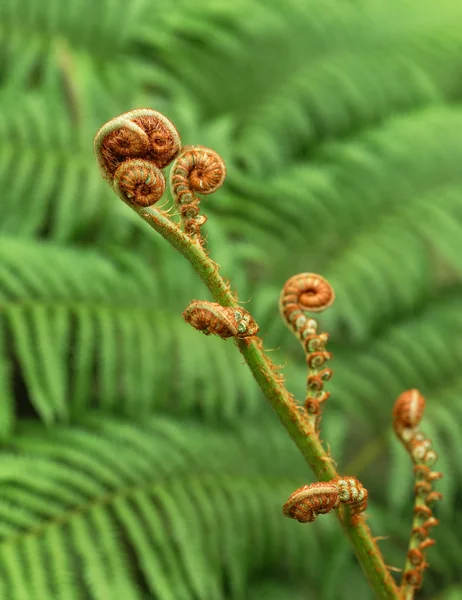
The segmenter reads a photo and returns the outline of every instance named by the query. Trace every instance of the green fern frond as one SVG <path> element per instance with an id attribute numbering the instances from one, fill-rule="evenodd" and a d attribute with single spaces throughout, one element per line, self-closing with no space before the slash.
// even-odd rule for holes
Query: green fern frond
<path id="1" fill-rule="evenodd" d="M 417 39 L 406 39 L 405 43 L 389 45 L 379 44 L 364 55 L 364 49 L 336 54 L 323 54 L 313 61 L 311 57 L 294 73 L 289 81 L 284 81 L 256 107 L 257 115 L 251 111 L 245 116 L 247 120 L 237 145 L 237 151 L 249 170 L 255 175 L 262 174 L 269 169 L 275 171 L 301 154 L 312 151 L 320 141 L 346 135 L 360 127 L 367 128 L 383 121 L 391 114 L 395 115 L 409 113 L 425 106 L 460 97 L 461 89 L 454 89 L 454 75 L 460 69 L 461 43 L 458 27 L 451 24 L 426 36 L 420 30 Z M 403 82 L 402 86 L 395 85 L 397 80 Z"/>
<path id="2" fill-rule="evenodd" d="M 176 257 L 177 269 L 160 261 L 153 277 L 149 266 L 130 255 L 105 255 L 90 251 L 84 252 L 49 244 L 5 239 L 0 244 L 0 291 L 2 295 L 2 335 L 12 342 L 18 373 L 25 382 L 32 405 L 46 423 L 67 420 L 94 405 L 116 413 L 135 415 L 150 412 L 155 406 L 179 413 L 199 411 L 206 419 L 231 418 L 259 410 L 260 398 L 258 390 L 232 344 L 218 339 L 209 340 L 192 329 L 180 317 L 188 302 L 203 293 L 201 284 L 180 256 Z M 2 410 L 2 436 L 10 431 L 15 410 L 10 380 L 14 373 L 5 347 L 1 359 L 8 376 L 3 379 Z"/>
<path id="3" fill-rule="evenodd" d="M 446 498 L 436 510 L 442 522 L 435 532 L 438 545 L 429 558 L 433 568 L 421 593 L 434 600 L 456 600 L 459 588 L 461 527 L 455 516 L 460 499 L 462 418 L 460 284 L 462 114 L 461 110 L 462 6 L 453 0 L 359 0 L 352 2 L 305 0 L 166 1 L 6 0 L 0 3 L 0 184 L 2 192 L 0 234 L 0 434 L 4 442 L 0 465 L 0 598 L 7 600 L 153 600 L 205 600 L 298 597 L 335 600 L 354 590 L 355 597 L 369 597 L 362 576 L 334 518 L 326 517 L 306 528 L 281 517 L 280 506 L 290 492 L 308 479 L 294 449 L 273 421 L 232 342 L 206 338 L 183 323 L 180 315 L 191 298 L 204 298 L 204 290 L 185 261 L 117 199 L 99 176 L 91 149 L 93 134 L 106 119 L 137 106 L 151 106 L 174 120 L 185 144 L 203 144 L 221 152 L 229 173 L 221 192 L 200 204 L 209 219 L 205 228 L 210 252 L 259 323 L 264 343 L 298 399 L 305 397 L 306 369 L 300 348 L 278 316 L 277 301 L 283 282 L 296 272 L 317 271 L 331 279 L 338 297 L 333 307 L 320 315 L 320 328 L 329 332 L 335 375 L 321 428 L 341 471 L 361 475 L 371 498 L 368 514 L 374 534 L 391 538 L 380 542 L 390 565 L 401 565 L 411 520 L 412 470 L 388 431 L 394 397 L 408 387 L 419 387 L 428 399 L 425 419 L 445 477 L 437 486 Z M 23 424 L 23 416 L 31 413 L 45 424 Z"/>
<path id="4" fill-rule="evenodd" d="M 300 459 L 286 463 L 290 444 L 277 428 L 249 427 L 233 432 L 213 431 L 202 426 L 154 418 L 143 419 L 143 424 L 117 421 L 96 413 L 85 418 L 85 426 L 55 429 L 47 433 L 38 425 L 23 425 L 8 446 L 9 451 L 24 456 L 22 468 L 13 472 L 8 464 L 15 456 L 3 452 L 7 471 L 2 467 L 2 504 L 0 508 L 0 547 L 2 580 L 7 584 L 12 599 L 45 598 L 101 598 L 108 594 L 115 598 L 141 598 L 140 587 L 146 586 L 156 598 L 223 598 L 223 578 L 232 582 L 231 598 L 243 598 L 250 574 L 271 563 L 276 570 L 296 572 L 304 562 L 302 548 L 307 550 L 317 542 L 279 514 L 281 501 L 304 471 Z M 270 465 L 267 460 L 268 453 L 275 453 Z M 256 460 L 245 460 L 251 454 Z"/>
<path id="5" fill-rule="evenodd" d="M 439 190 L 444 186 L 461 186 L 460 172 L 457 157 L 461 152 L 460 132 L 462 117 L 458 109 L 435 107 L 403 117 L 392 118 L 379 126 L 346 139 L 320 145 L 316 156 L 308 163 L 293 163 L 290 169 L 269 180 L 252 178 L 247 175 L 235 174 L 233 180 L 239 187 L 241 194 L 273 210 L 274 227 L 283 222 L 297 228 L 304 237 L 307 251 L 316 258 L 350 240 L 358 231 L 410 203 L 416 204 L 420 197 Z M 280 235 L 284 236 L 291 255 L 299 242 L 298 236 L 291 245 L 292 229 L 288 227 L 286 236 L 284 228 L 280 228 Z M 282 256 L 281 261 L 287 261 L 287 256 Z"/>

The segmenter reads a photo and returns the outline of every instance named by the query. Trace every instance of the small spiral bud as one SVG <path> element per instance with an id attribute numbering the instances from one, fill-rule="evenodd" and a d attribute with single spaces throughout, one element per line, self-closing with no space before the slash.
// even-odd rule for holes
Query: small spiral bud
<path id="1" fill-rule="evenodd" d="M 328 361 L 332 357 L 331 353 L 324 351 L 319 352 L 312 352 L 306 356 L 306 360 L 308 368 L 313 369 L 318 369 L 324 365 L 326 361 Z"/>
<path id="2" fill-rule="evenodd" d="M 323 389 L 324 383 L 323 379 L 321 378 L 319 374 L 315 374 L 317 375 L 309 375 L 307 379 L 307 385 L 309 389 L 310 390 L 316 392 L 316 391 L 320 391 Z"/>
<path id="3" fill-rule="evenodd" d="M 307 354 L 323 352 L 324 347 L 325 343 L 323 338 L 319 335 L 311 335 L 304 339 L 303 343 L 305 350 Z"/>
<path id="4" fill-rule="evenodd" d="M 411 569 L 413 570 L 406 571 L 404 575 L 404 578 L 406 582 L 407 583 L 416 589 L 420 589 L 420 588 L 422 584 L 423 575 L 421 571 L 416 569 Z"/>
<path id="5" fill-rule="evenodd" d="M 439 524 L 439 520 L 432 516 L 430 517 L 421 525 L 427 529 L 437 526 Z"/>
<path id="6" fill-rule="evenodd" d="M 232 337 L 242 338 L 254 336 L 258 333 L 259 328 L 249 312 L 241 308 L 224 307 L 217 303 L 202 301 L 192 301 L 183 314 L 183 318 L 196 329 L 203 332 L 205 335 L 214 334 L 224 339 Z"/>
<path id="7" fill-rule="evenodd" d="M 425 398 L 415 389 L 411 389 L 401 394 L 396 401 L 393 411 L 393 417 L 395 428 L 414 428 L 418 426 L 422 418 L 425 407 Z"/>
<path id="8" fill-rule="evenodd" d="M 324 391 L 315 396 L 308 395 L 304 403 L 305 410 L 312 415 L 319 415 L 321 411 L 322 404 L 327 401 L 330 396 L 330 392 Z"/>
<path id="9" fill-rule="evenodd" d="M 131 204 L 147 207 L 156 203 L 162 196 L 165 190 L 165 179 L 161 171 L 154 164 L 142 159 L 129 159 L 121 163 L 115 172 L 113 185 L 117 192 L 121 195 Z"/>
<path id="10" fill-rule="evenodd" d="M 202 245 L 203 241 L 200 232 L 200 227 L 206 222 L 207 218 L 198 214 L 200 198 L 196 194 L 210 194 L 216 191 L 223 184 L 226 174 L 225 163 L 218 153 L 206 147 L 197 145 L 198 146 L 185 146 L 173 164 L 170 175 L 170 187 L 184 225 L 185 232 L 197 239 Z"/>
<path id="11" fill-rule="evenodd" d="M 347 504 L 352 506 L 352 513 L 357 514 L 367 509 L 368 494 L 367 490 L 362 485 L 360 481 L 355 477 L 345 477 L 332 480 L 332 483 L 338 488 L 338 495 L 340 502 Z"/>
<path id="12" fill-rule="evenodd" d="M 414 513 L 417 517 L 422 518 L 429 519 L 433 517 L 433 514 L 431 510 L 428 506 L 422 504 L 415 507 L 414 508 Z"/>
<path id="13" fill-rule="evenodd" d="M 420 462 L 423 461 L 427 453 L 427 449 L 426 445 L 422 442 L 417 441 L 413 444 L 411 439 L 409 447 L 412 459 L 416 462 Z"/>
<path id="14" fill-rule="evenodd" d="M 431 491 L 432 487 L 430 482 L 426 481 L 419 481 L 415 484 L 414 489 L 414 494 L 417 495 L 423 495 L 427 494 Z"/>
<path id="15" fill-rule="evenodd" d="M 141 158 L 153 163 L 156 167 L 163 169 L 178 155 L 181 145 L 179 134 L 172 122 L 166 117 L 160 113 L 151 109 L 138 109 L 124 113 L 108 122 L 97 132 L 94 143 L 95 151 L 102 174 L 107 179 L 111 180 L 120 164 L 128 159 Z"/>
<path id="16" fill-rule="evenodd" d="M 431 466 L 437 461 L 438 457 L 437 453 L 430 449 L 425 453 L 424 460 L 425 464 L 429 466 Z M 442 473 L 437 474 L 441 477 L 442 477 Z M 435 475 L 434 478 L 436 477 Z"/>
<path id="17" fill-rule="evenodd" d="M 427 505 L 429 505 L 437 501 L 439 501 L 443 499 L 443 495 L 439 492 L 433 491 L 426 496 L 425 501 Z"/>
<path id="18" fill-rule="evenodd" d="M 281 292 L 279 304 L 281 314 L 288 325 L 297 332 L 300 336 L 305 328 L 312 329 L 316 322 L 310 325 L 310 321 L 304 316 L 304 312 L 319 312 L 324 310 L 332 304 L 335 298 L 335 295 L 332 287 L 328 281 L 319 275 L 312 273 L 301 273 L 290 278 L 285 284 Z"/>
<path id="19" fill-rule="evenodd" d="M 421 551 L 415 548 L 408 551 L 408 558 L 412 565 L 417 566 L 421 565 L 424 561 L 424 557 Z"/>
<path id="20" fill-rule="evenodd" d="M 416 539 L 421 541 L 425 540 L 428 536 L 428 529 L 423 526 L 417 526 L 412 529 L 412 534 Z"/>
<path id="21" fill-rule="evenodd" d="M 419 550 L 423 551 L 432 546 L 436 544 L 436 542 L 434 539 L 428 538 L 427 537 L 419 546 Z"/>
<path id="22" fill-rule="evenodd" d="M 338 495 L 337 488 L 329 483 L 318 482 L 304 486 L 293 492 L 286 502 L 283 507 L 283 514 L 302 523 L 313 522 L 319 514 L 326 514 L 338 506 Z"/>
<path id="23" fill-rule="evenodd" d="M 226 168 L 223 159 L 218 153 L 213 150 L 200 145 L 193 146 L 185 146 L 172 168 L 171 177 L 171 183 L 174 193 L 178 195 L 180 203 L 183 195 L 192 190 L 198 193 L 206 195 L 213 193 L 219 189 L 223 183 L 226 176 Z"/>

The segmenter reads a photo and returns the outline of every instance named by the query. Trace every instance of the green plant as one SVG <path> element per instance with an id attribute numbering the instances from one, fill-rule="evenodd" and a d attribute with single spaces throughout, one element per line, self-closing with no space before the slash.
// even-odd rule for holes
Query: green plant
<path id="1" fill-rule="evenodd" d="M 432 490 L 432 483 L 442 475 L 429 469 L 437 457 L 428 439 L 418 430 L 424 409 L 424 399 L 415 391 L 404 393 L 397 401 L 394 412 L 394 428 L 412 457 L 416 469 L 415 510 L 411 539 L 401 586 L 398 590 L 384 562 L 383 558 L 361 513 L 367 508 L 367 491 L 355 477 L 339 476 L 332 465 L 333 459 L 323 446 L 320 436 L 320 421 L 323 406 L 329 395 L 324 389 L 324 383 L 331 378 L 332 370 L 322 367 L 332 356 L 326 351 L 327 333 L 317 334 L 317 320 L 307 318 L 306 313 L 323 311 L 334 302 L 334 293 L 328 281 L 313 273 L 303 273 L 288 279 L 280 295 L 280 314 L 299 339 L 305 351 L 308 370 L 306 401 L 302 407 L 284 388 L 282 376 L 264 352 L 258 326 L 250 313 L 239 306 L 237 298 L 220 275 L 218 267 L 208 256 L 200 227 L 206 220 L 199 212 L 199 194 L 215 192 L 222 184 L 225 176 L 224 163 L 216 153 L 202 146 L 188 146 L 183 149 L 176 128 L 165 116 L 151 109 L 140 109 L 128 112 L 106 123 L 95 136 L 95 153 L 102 175 L 121 199 L 186 257 L 217 302 L 193 301 L 183 314 L 187 322 L 207 335 L 214 334 L 224 339 L 233 337 L 261 389 L 320 482 L 304 486 L 292 494 L 282 510 L 285 515 L 304 523 L 314 521 L 318 515 L 337 509 L 340 520 L 354 547 L 358 558 L 376 597 L 413 599 L 415 591 L 421 588 L 423 571 L 426 567 L 424 552 L 435 541 L 430 538 L 429 529 L 438 523 L 429 506 L 442 495 Z M 170 217 L 171 208 L 153 208 L 164 195 L 165 182 L 162 170 L 173 161 L 170 177 L 173 197 L 180 222 Z"/>
<path id="2" fill-rule="evenodd" d="M 414 476 L 389 426 L 393 399 L 403 390 L 418 388 L 427 399 L 424 429 L 440 453 L 438 467 L 446 476 L 437 484 L 445 499 L 435 510 L 440 521 L 419 600 L 456 600 L 462 597 L 460 567 L 461 437 L 461 245 L 461 6 L 457 0 L 260 1 L 107 0 L 8 0 L 0 3 L 0 298 L 0 430 L 2 445 L 1 593 L 6 599 L 126 597 L 143 598 L 291 598 L 372 598 L 349 544 L 340 537 L 333 514 L 305 526 L 279 516 L 281 504 L 297 487 L 311 483 L 304 461 L 270 410 L 232 342 L 200 335 L 180 319 L 188 298 L 205 298 L 203 286 L 186 261 L 117 199 L 100 177 L 90 150 L 96 128 L 114 115 L 137 106 L 154 106 L 177 124 L 185 144 L 200 143 L 215 149 L 225 158 L 229 173 L 219 193 L 206 202 L 206 239 L 212 255 L 259 323 L 272 362 L 282 365 L 289 392 L 304 399 L 306 374 L 298 343 L 278 316 L 277 297 L 286 279 L 307 269 L 323 274 L 337 291 L 334 305 L 319 316 L 320 331 L 329 331 L 335 377 L 324 387 L 332 393 L 321 426 L 341 473 L 354 473 L 369 491 L 369 520 L 388 564 L 400 567 L 407 548 Z M 188 494 L 187 513 L 169 512 L 167 500 Z M 122 521 L 120 504 L 129 510 L 131 528 Z M 128 487 L 134 493 L 114 503 Z"/>

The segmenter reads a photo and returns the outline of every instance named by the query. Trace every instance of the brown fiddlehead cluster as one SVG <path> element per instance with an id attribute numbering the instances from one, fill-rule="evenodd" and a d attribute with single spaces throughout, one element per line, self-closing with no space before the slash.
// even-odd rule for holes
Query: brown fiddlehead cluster
<path id="1" fill-rule="evenodd" d="M 300 341 L 304 349 L 308 368 L 307 391 L 305 402 L 305 409 L 312 418 L 316 430 L 319 429 L 322 407 L 330 394 L 324 390 L 324 384 L 332 378 L 332 370 L 325 367 L 325 363 L 333 356 L 325 350 L 328 339 L 328 333 L 317 333 L 318 324 L 315 319 L 306 317 L 306 312 L 321 312 L 330 306 L 335 298 L 334 290 L 328 281 L 319 275 L 312 273 L 301 273 L 290 278 L 285 284 L 280 295 L 279 308 L 283 319 Z"/>
<path id="2" fill-rule="evenodd" d="M 252 339 L 260 330 L 249 312 L 239 307 L 227 281 L 219 275 L 218 266 L 204 252 L 201 228 L 207 219 L 199 214 L 200 195 L 212 193 L 222 185 L 226 172 L 222 158 L 211 150 L 200 146 L 181 147 L 179 134 L 169 119 L 152 109 L 140 109 L 125 113 L 105 124 L 96 135 L 94 145 L 99 167 L 103 176 L 114 190 L 141 218 L 166 239 L 188 259 L 217 302 L 193 301 L 183 313 L 185 320 L 206 335 L 214 334 L 224 339 L 233 337 L 258 383 L 286 429 L 319 479 L 332 479 L 303 486 L 292 494 L 283 507 L 284 514 L 301 522 L 312 522 L 320 515 L 338 509 L 343 526 L 352 534 L 350 538 L 373 589 L 382 597 L 397 598 L 397 588 L 362 514 L 367 508 L 368 492 L 354 476 L 339 477 L 329 453 L 325 451 L 318 437 L 322 406 L 330 394 L 323 389 L 333 372 L 325 365 L 332 355 L 326 350 L 328 334 L 319 332 L 316 320 L 306 314 L 319 312 L 330 306 L 334 300 L 334 291 L 326 279 L 313 273 L 302 273 L 291 278 L 286 283 L 280 297 L 280 311 L 286 323 L 299 339 L 305 351 L 308 369 L 307 392 L 303 408 L 285 388 L 282 377 L 263 351 L 261 339 Z M 414 461 L 416 500 L 411 540 L 401 590 L 412 592 L 420 586 L 423 571 L 426 565 L 424 553 L 434 542 L 429 536 L 429 530 L 439 522 L 433 516 L 431 505 L 442 496 L 433 490 L 433 482 L 441 477 L 440 473 L 431 471 L 430 466 L 437 459 L 429 441 L 418 429 L 424 406 L 424 399 L 413 389 L 398 399 L 394 414 L 395 430 Z M 162 198 L 165 191 L 164 169 L 172 163 L 170 183 L 181 226 L 172 220 L 169 212 L 151 207 Z"/>
<path id="3" fill-rule="evenodd" d="M 403 598 L 413 597 L 413 591 L 421 588 L 424 570 L 428 565 L 425 558 L 425 550 L 436 542 L 430 538 L 430 529 L 439 523 L 433 514 L 432 505 L 442 498 L 441 494 L 433 490 L 433 483 L 443 476 L 440 472 L 432 471 L 431 466 L 437 461 L 437 454 L 432 448 L 431 440 L 424 435 L 419 428 L 425 407 L 425 398 L 414 388 L 401 394 L 396 401 L 393 411 L 393 424 L 395 432 L 409 454 L 414 465 L 415 484 L 414 489 L 415 498 L 413 523 L 407 558 L 401 584 Z"/>
<path id="4" fill-rule="evenodd" d="M 207 221 L 207 216 L 199 214 L 200 197 L 196 194 L 208 195 L 213 193 L 222 185 L 226 175 L 226 168 L 223 160 L 215 151 L 202 146 L 185 146 L 173 165 L 170 174 L 170 186 L 186 233 L 203 244 L 200 227 Z"/>
<path id="5" fill-rule="evenodd" d="M 207 335 L 213 334 L 225 339 L 232 337 L 239 338 L 245 338 L 254 336 L 259 332 L 259 327 L 252 317 L 249 312 L 241 308 L 224 307 L 217 303 L 205 301 L 198 301 L 196 300 L 191 302 L 183 314 L 183 318 L 196 329 Z"/>
<path id="6" fill-rule="evenodd" d="M 146 108 L 127 112 L 106 123 L 96 134 L 94 144 L 95 153 L 101 173 L 118 195 L 128 204 L 133 207 L 151 207 L 163 197 L 166 185 L 165 178 L 162 170 L 175 161 L 172 167 L 170 180 L 172 192 L 177 206 L 184 232 L 194 241 L 204 244 L 200 228 L 208 219 L 204 216 L 199 215 L 199 194 L 211 194 L 221 186 L 227 172 L 222 158 L 213 150 L 200 146 L 186 146 L 182 148 L 179 133 L 171 121 L 159 112 Z"/>
<path id="7" fill-rule="evenodd" d="M 326 514 L 337 508 L 342 504 L 350 506 L 353 519 L 367 508 L 368 493 L 356 477 L 338 477 L 327 482 L 316 482 L 309 485 L 305 485 L 293 492 L 286 502 L 283 507 L 283 514 L 302 523 L 313 522 L 319 514 Z"/>
<path id="8" fill-rule="evenodd" d="M 122 199 L 129 204 L 144 207 L 153 205 L 164 195 L 166 182 L 162 171 L 179 154 L 181 147 L 180 136 L 171 121 L 161 114 L 151 109 L 137 109 L 123 114 L 105 124 L 96 135 L 94 144 L 96 156 L 102 174 Z"/>

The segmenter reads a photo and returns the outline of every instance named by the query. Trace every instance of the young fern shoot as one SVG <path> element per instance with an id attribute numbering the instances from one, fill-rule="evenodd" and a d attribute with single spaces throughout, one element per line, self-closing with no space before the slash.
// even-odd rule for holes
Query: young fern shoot
<path id="1" fill-rule="evenodd" d="M 239 338 L 245 338 L 254 336 L 258 333 L 259 327 L 254 320 L 248 311 L 241 308 L 234 308 L 224 307 L 217 303 L 196 300 L 191 302 L 183 314 L 184 319 L 197 330 L 201 331 L 206 335 L 214 334 L 224 339 L 232 337 Z"/>
<path id="2" fill-rule="evenodd" d="M 170 188 L 180 215 L 184 231 L 194 240 L 204 246 L 204 239 L 201 233 L 201 227 L 207 220 L 207 216 L 199 214 L 199 208 L 200 198 L 197 193 L 207 195 L 213 193 L 223 184 L 226 174 L 226 169 L 223 159 L 215 151 L 200 145 L 194 146 L 185 146 L 173 164 L 170 174 Z"/>
<path id="3" fill-rule="evenodd" d="M 409 454 L 414 466 L 413 470 L 415 479 L 414 493 L 415 497 L 413 521 L 408 551 L 400 589 L 403 600 L 412 600 L 416 590 L 420 589 L 423 579 L 423 573 L 428 566 L 425 555 L 427 549 L 436 542 L 430 538 L 430 529 L 438 524 L 438 520 L 433 516 L 432 505 L 442 498 L 441 494 L 433 490 L 433 483 L 443 476 L 440 472 L 432 471 L 430 467 L 437 461 L 437 454 L 432 448 L 431 440 L 425 437 L 419 428 L 425 407 L 425 399 L 415 388 L 401 394 L 396 401 L 393 412 L 393 424 L 396 435 Z"/>
<path id="4" fill-rule="evenodd" d="M 307 387 L 307 392 L 304 406 L 314 427 L 315 431 L 319 431 L 322 407 L 331 394 L 324 390 L 324 383 L 330 380 L 333 373 L 331 369 L 323 367 L 332 356 L 325 348 L 328 338 L 328 333 L 317 333 L 318 324 L 314 318 L 307 318 L 305 312 L 320 312 L 331 306 L 335 298 L 334 290 L 328 281 L 319 275 L 312 273 L 301 273 L 290 278 L 285 284 L 280 295 L 279 306 L 280 314 L 287 325 L 300 341 L 304 349 L 308 368 Z"/>
<path id="5" fill-rule="evenodd" d="M 432 542 L 428 536 L 429 529 L 437 523 L 429 505 L 440 497 L 432 488 L 432 483 L 441 475 L 428 470 L 434 454 L 429 443 L 417 429 L 423 409 L 422 400 L 414 395 L 398 401 L 394 415 L 395 430 L 414 460 L 416 477 L 416 500 L 414 524 L 402 586 L 399 590 L 363 517 L 368 498 L 367 491 L 355 477 L 338 475 L 332 460 L 320 441 L 319 433 L 322 409 L 329 395 L 323 387 L 333 374 L 325 365 L 332 355 L 326 350 L 327 333 L 317 333 L 317 321 L 304 313 L 321 312 L 334 302 L 334 291 L 328 281 L 315 273 L 303 273 L 290 278 L 285 284 L 280 297 L 280 311 L 287 324 L 303 345 L 308 368 L 307 391 L 304 406 L 298 403 L 284 386 L 282 378 L 264 351 L 262 342 L 257 336 L 259 328 L 251 314 L 239 306 L 237 298 L 219 272 L 218 266 L 207 254 L 201 229 L 207 218 L 199 214 L 199 194 L 210 194 L 220 187 L 226 175 L 225 163 L 217 153 L 202 146 L 181 146 L 179 134 L 169 119 L 152 109 L 140 109 L 128 112 L 106 123 L 97 133 L 94 146 L 99 167 L 103 176 L 118 196 L 146 222 L 184 255 L 211 293 L 214 302 L 193 300 L 183 313 L 184 320 L 206 335 L 214 334 L 224 339 L 233 338 L 262 391 L 318 480 L 295 491 L 284 505 L 283 513 L 304 523 L 314 521 L 318 515 L 336 510 L 340 522 L 351 542 L 361 566 L 376 597 L 385 600 L 412 597 L 411 593 L 420 586 L 422 572 L 425 567 L 424 551 Z M 175 215 L 154 206 L 165 193 L 165 180 L 162 170 L 174 161 L 170 176 L 171 191 L 178 211 L 179 223 L 174 220 Z"/>

